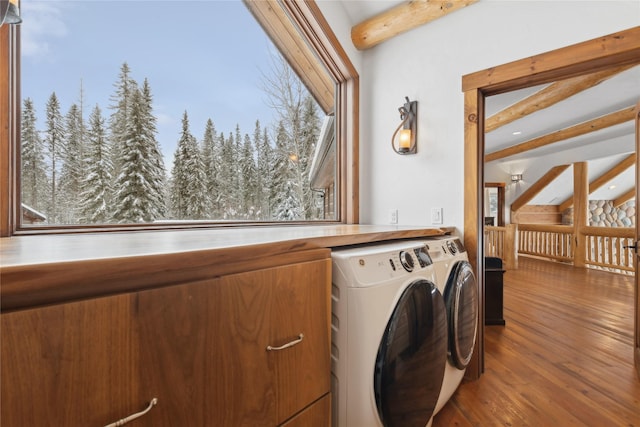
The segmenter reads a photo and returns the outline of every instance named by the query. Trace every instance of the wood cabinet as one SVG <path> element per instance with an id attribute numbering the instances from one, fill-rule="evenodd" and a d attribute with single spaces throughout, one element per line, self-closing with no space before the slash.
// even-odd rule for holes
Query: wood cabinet
<path id="1" fill-rule="evenodd" d="M 131 413 L 140 410 L 131 404 L 136 401 L 137 393 L 135 377 L 138 370 L 132 339 L 134 334 L 129 296 L 116 296 L 108 298 L 59 305 L 10 313 L 1 315 L 1 406 L 0 417 L 2 426 L 42 426 L 105 425 L 104 421 L 120 414 Z"/>
<path id="2" fill-rule="evenodd" d="M 268 426 L 285 425 L 328 426 L 330 422 L 330 335 L 329 324 L 330 260 L 327 255 L 321 259 L 229 275 L 191 283 L 2 314 L 1 369 L 1 421 L 3 426 L 104 426 L 145 408 L 152 398 L 158 398 L 158 404 L 143 416 L 131 422 L 131 426 Z"/>

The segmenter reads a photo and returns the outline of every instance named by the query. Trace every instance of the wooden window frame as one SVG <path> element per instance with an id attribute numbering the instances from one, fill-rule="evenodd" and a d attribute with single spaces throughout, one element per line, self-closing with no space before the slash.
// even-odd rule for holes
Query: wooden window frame
<path id="1" fill-rule="evenodd" d="M 230 226 L 288 225 L 333 223 L 354 224 L 359 223 L 359 173 L 358 162 L 359 140 L 359 75 L 315 2 L 298 0 L 244 0 L 251 11 L 255 5 L 265 6 L 273 12 L 266 15 L 265 20 L 259 22 L 310 91 L 318 100 L 326 114 L 331 100 L 327 93 L 327 76 L 334 81 L 335 87 L 333 94 L 335 107 L 337 152 L 336 191 L 340 206 L 336 221 L 236 223 Z M 230 227 L 218 223 L 169 225 L 161 224 L 148 224 L 48 227 L 20 228 L 20 169 L 19 146 L 21 97 L 20 92 L 20 26 L 4 25 L 0 29 L 0 102 L 0 221 L 0 237 L 22 234 L 140 230 L 175 228 Z M 273 28 L 285 29 L 285 33 L 273 33 Z M 302 39 L 294 38 L 292 34 L 302 34 Z M 275 26 L 266 25 L 274 22 Z"/>

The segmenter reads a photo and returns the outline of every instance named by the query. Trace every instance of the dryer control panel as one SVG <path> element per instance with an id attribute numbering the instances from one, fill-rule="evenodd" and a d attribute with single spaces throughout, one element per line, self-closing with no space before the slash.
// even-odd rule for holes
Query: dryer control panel
<path id="1" fill-rule="evenodd" d="M 334 261 L 334 279 L 339 279 L 335 276 L 345 275 L 343 276 L 353 275 L 355 280 L 350 280 L 346 277 L 343 278 L 351 283 L 353 287 L 370 286 L 391 279 L 396 279 L 412 274 L 419 274 L 428 278 L 433 274 L 431 258 L 424 243 L 403 242 L 399 243 L 340 250 L 336 250 L 332 254 Z M 350 265 L 350 269 L 342 269 L 342 265 L 345 261 Z"/>

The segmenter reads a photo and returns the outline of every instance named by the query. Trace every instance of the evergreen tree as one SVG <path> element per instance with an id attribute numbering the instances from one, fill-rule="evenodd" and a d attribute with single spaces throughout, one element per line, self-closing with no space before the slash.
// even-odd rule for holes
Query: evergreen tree
<path id="1" fill-rule="evenodd" d="M 257 196 L 258 188 L 256 172 L 256 167 L 252 142 L 250 137 L 247 133 L 244 138 L 244 143 L 240 160 L 240 176 L 241 180 L 240 187 L 241 192 L 240 196 L 244 214 L 244 219 L 256 219 L 256 215 L 258 210 L 257 203 Z"/>
<path id="2" fill-rule="evenodd" d="M 150 158 L 151 165 L 149 178 L 152 191 L 149 196 L 151 205 L 153 209 L 153 218 L 158 219 L 165 217 L 167 213 L 167 206 L 165 197 L 167 184 L 166 183 L 166 171 L 164 163 L 164 159 L 160 145 L 156 138 L 157 130 L 156 124 L 158 120 L 153 113 L 153 98 L 148 80 L 145 77 L 142 90 L 142 112 L 141 110 L 144 138 L 149 142 Z"/>
<path id="3" fill-rule="evenodd" d="M 61 166 L 64 150 L 64 125 L 59 102 L 54 91 L 49 98 L 46 107 L 46 127 L 44 140 L 48 153 L 51 175 L 50 179 L 51 189 L 48 213 L 48 222 L 51 224 L 59 224 L 59 210 L 57 197 L 58 183 L 59 178 L 58 174 Z"/>
<path id="4" fill-rule="evenodd" d="M 202 142 L 202 150 L 201 148 L 206 184 L 206 192 L 208 196 L 207 218 L 216 219 L 221 216 L 219 204 L 219 197 L 220 187 L 218 175 L 219 175 L 219 150 L 215 127 L 212 120 L 208 118 Z"/>
<path id="5" fill-rule="evenodd" d="M 302 109 L 302 116 L 298 147 L 299 153 L 299 161 L 297 164 L 298 172 L 301 182 L 308 183 L 302 186 L 303 194 L 304 219 L 318 219 L 317 216 L 313 194 L 310 184 L 310 170 L 320 132 L 320 120 L 316 101 L 307 93 L 303 100 Z"/>
<path id="6" fill-rule="evenodd" d="M 158 187 L 158 182 L 164 182 L 164 169 L 157 156 L 158 147 L 149 122 L 150 107 L 141 90 L 136 90 L 133 95 L 130 106 L 130 113 L 124 138 L 124 143 L 119 151 L 117 161 L 122 166 L 115 182 L 114 206 L 115 210 L 113 216 L 114 220 L 121 223 L 151 222 L 163 217 L 165 213 L 163 186 Z"/>
<path id="7" fill-rule="evenodd" d="M 270 199 L 272 216 L 274 220 L 283 221 L 289 221 L 301 219 L 304 212 L 300 198 L 301 192 L 299 189 L 300 184 L 296 176 L 296 169 L 295 164 L 297 160 L 290 150 L 291 144 L 286 128 L 282 120 L 278 127 L 276 135 L 276 146 L 274 156 L 274 168 Z"/>
<path id="8" fill-rule="evenodd" d="M 85 177 L 84 150 L 84 143 L 83 139 L 84 131 L 84 126 L 83 119 L 80 113 L 80 108 L 75 104 L 73 104 L 65 117 L 65 141 L 63 153 L 63 165 L 61 169 L 59 189 L 60 222 L 68 224 L 72 224 L 77 222 L 77 216 L 79 208 L 80 195 L 82 183 Z"/>
<path id="9" fill-rule="evenodd" d="M 173 216 L 178 219 L 205 219 L 207 202 L 206 191 L 206 177 L 204 171 L 204 164 L 201 157 L 197 142 L 190 132 L 187 112 L 185 110 L 182 122 L 182 133 L 175 152 L 172 173 L 171 203 Z"/>
<path id="10" fill-rule="evenodd" d="M 49 187 L 44 152 L 44 145 L 37 130 L 35 109 L 33 102 L 30 98 L 26 98 L 23 103 L 23 107 L 21 119 L 21 168 L 22 172 L 21 189 L 22 193 L 20 202 L 46 215 L 47 211 L 47 204 L 49 200 Z"/>
<path id="11" fill-rule="evenodd" d="M 271 160 L 272 156 L 268 138 L 267 129 L 261 130 L 260 122 L 256 121 L 253 138 L 255 147 L 256 159 L 256 188 L 255 188 L 257 212 L 257 219 L 262 220 L 266 220 L 270 219 L 269 212 L 269 192 L 271 181 L 272 167 Z"/>
<path id="12" fill-rule="evenodd" d="M 85 163 L 87 168 L 86 176 L 82 183 L 82 191 L 80 195 L 79 214 L 79 222 L 93 224 L 108 223 L 111 218 L 111 212 L 109 207 L 111 198 L 111 186 L 113 166 L 106 137 L 105 121 L 97 104 L 89 118 L 89 128 L 87 134 L 88 140 Z"/>
<path id="13" fill-rule="evenodd" d="M 125 61 L 121 67 L 117 82 L 114 84 L 115 92 L 110 99 L 112 103 L 110 107 L 113 111 L 109 120 L 111 151 L 113 156 L 114 170 L 118 175 L 121 164 L 118 164 L 120 156 L 119 154 L 125 141 L 132 99 L 137 89 L 137 82 L 130 77 L 131 70 Z"/>
<path id="14" fill-rule="evenodd" d="M 225 138 L 224 133 L 221 133 L 218 139 L 220 148 L 219 164 L 220 168 L 219 178 L 220 190 L 218 194 L 221 213 L 220 219 L 233 219 L 237 218 L 237 205 L 234 191 L 231 190 L 235 179 L 237 179 L 235 155 L 235 146 L 233 134 L 230 134 L 228 138 Z"/>

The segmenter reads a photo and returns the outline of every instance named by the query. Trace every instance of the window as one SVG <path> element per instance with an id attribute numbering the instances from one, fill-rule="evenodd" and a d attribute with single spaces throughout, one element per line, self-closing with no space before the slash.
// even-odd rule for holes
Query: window
<path id="1" fill-rule="evenodd" d="M 144 223 L 144 227 L 179 226 L 228 223 L 241 224 L 326 220 L 349 222 L 349 205 L 342 206 L 347 186 L 341 181 L 354 172 L 345 170 L 346 126 L 348 115 L 341 106 L 357 91 L 346 86 L 357 84 L 357 76 L 344 55 L 330 61 L 329 48 L 319 55 L 317 47 L 332 40 L 316 20 L 319 12 L 313 4 L 263 2 L 119 2 L 116 9 L 111 2 L 23 2 L 23 28 L 2 28 L 2 43 L 13 47 L 4 62 L 8 80 L 17 83 L 5 89 L 14 94 L 9 134 L 15 148 L 15 187 L 2 189 L 13 196 L 15 208 L 9 224 L 18 231 L 120 227 Z M 86 50 L 77 47 L 67 55 L 59 50 L 54 59 L 63 61 L 69 75 L 82 68 L 84 75 L 70 77 L 55 88 L 45 66 L 27 57 L 39 47 L 28 33 L 30 3 L 69 15 L 80 13 L 97 15 L 101 20 L 78 19 L 71 35 L 81 40 Z M 154 26 L 139 7 L 154 7 L 154 15 L 167 16 Z M 227 40 L 226 50 L 198 43 L 215 39 Z M 107 44 L 107 40 L 119 46 L 136 46 L 135 55 Z M 21 38 L 21 64 L 11 42 Z M 249 10 L 269 35 L 268 39 L 250 15 Z M 196 35 L 196 39 L 186 40 L 187 31 Z M 22 96 L 18 101 L 18 80 Z"/>

